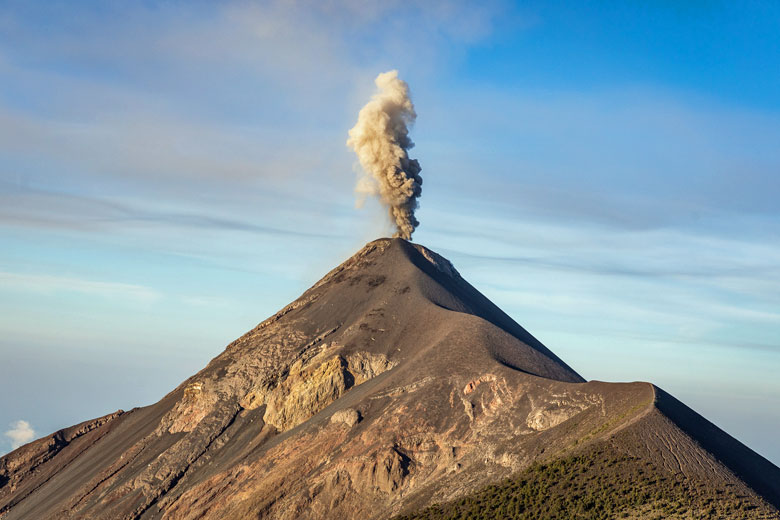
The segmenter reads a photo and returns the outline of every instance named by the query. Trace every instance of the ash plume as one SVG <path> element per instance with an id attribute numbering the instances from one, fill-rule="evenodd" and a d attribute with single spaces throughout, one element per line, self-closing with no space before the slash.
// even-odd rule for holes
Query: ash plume
<path id="1" fill-rule="evenodd" d="M 408 84 L 400 79 L 395 69 L 378 75 L 375 81 L 378 91 L 360 111 L 357 124 L 350 130 L 347 145 L 354 150 L 365 173 L 358 181 L 356 188 L 360 204 L 366 195 L 378 195 L 383 204 L 387 206 L 391 217 L 397 229 L 393 236 L 409 240 L 419 223 L 415 216 L 422 185 L 421 168 L 417 160 L 409 158 L 408 152 L 414 145 L 408 135 L 408 128 L 417 118 L 410 96 Z"/>

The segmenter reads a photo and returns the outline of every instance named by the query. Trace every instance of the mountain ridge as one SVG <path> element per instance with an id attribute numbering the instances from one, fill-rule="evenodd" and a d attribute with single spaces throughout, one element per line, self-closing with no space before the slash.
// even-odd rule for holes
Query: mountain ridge
<path id="1" fill-rule="evenodd" d="M 460 276 L 449 261 L 424 247 L 401 239 L 381 239 L 371 242 L 327 274 L 301 296 L 233 342 L 202 369 L 153 405 L 113 414 L 40 439 L 0 458 L 0 516 L 7 520 L 33 514 L 40 518 L 242 518 L 248 516 L 275 518 L 318 518 L 341 515 L 351 518 L 385 518 L 461 497 L 540 462 L 568 456 L 588 446 L 606 443 L 625 456 L 649 461 L 664 471 L 718 488 L 733 487 L 769 519 L 780 504 L 780 470 L 650 383 L 609 383 L 585 380 Z"/>

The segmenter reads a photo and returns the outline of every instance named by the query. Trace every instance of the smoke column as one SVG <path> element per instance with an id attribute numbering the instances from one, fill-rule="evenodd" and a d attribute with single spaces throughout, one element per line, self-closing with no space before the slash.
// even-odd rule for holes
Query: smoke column
<path id="1" fill-rule="evenodd" d="M 414 214 L 418 206 L 418 199 L 421 194 L 422 179 L 420 175 L 421 169 L 417 160 L 409 158 L 408 152 L 414 145 L 408 135 L 408 127 L 415 122 L 416 114 L 409 93 L 408 84 L 398 78 L 398 72 L 393 70 L 378 75 L 375 82 L 379 90 L 360 111 L 357 124 L 350 130 L 347 145 L 354 150 L 365 173 L 358 181 L 356 191 L 359 197 L 358 205 L 368 195 L 378 195 L 383 204 L 387 205 L 391 217 L 397 229 L 393 236 L 409 239 L 419 223 Z"/>

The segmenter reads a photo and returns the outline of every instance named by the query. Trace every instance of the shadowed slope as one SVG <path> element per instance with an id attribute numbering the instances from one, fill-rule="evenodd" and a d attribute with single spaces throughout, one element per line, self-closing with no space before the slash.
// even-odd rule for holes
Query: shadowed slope
<path id="1" fill-rule="evenodd" d="M 672 396 L 663 390 L 656 388 L 656 407 L 681 430 L 688 433 L 703 449 L 710 453 L 740 479 L 775 506 L 780 509 L 780 469 L 769 461 L 757 454 Z"/>

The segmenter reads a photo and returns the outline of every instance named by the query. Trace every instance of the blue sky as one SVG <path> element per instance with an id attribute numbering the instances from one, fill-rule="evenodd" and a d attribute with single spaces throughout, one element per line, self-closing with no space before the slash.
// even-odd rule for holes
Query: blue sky
<path id="1" fill-rule="evenodd" d="M 775 2 L 657 2 L 652 5 L 569 2 L 428 2 L 413 8 L 406 2 L 322 2 L 315 6 L 294 2 L 10 2 L 0 8 L 0 431 L 26 420 L 38 435 L 122 408 L 152 403 L 220 352 L 226 344 L 290 301 L 369 240 L 390 231 L 383 211 L 376 203 L 354 209 L 355 159 L 344 143 L 377 73 L 396 67 L 410 85 L 419 117 L 412 133 L 424 181 L 416 240 L 448 257 L 470 281 L 588 379 L 654 381 L 778 465 L 780 417 L 780 151 L 780 9 Z M 7 450 L 22 433 L 1 438 L 0 452 Z"/>

